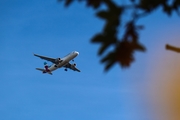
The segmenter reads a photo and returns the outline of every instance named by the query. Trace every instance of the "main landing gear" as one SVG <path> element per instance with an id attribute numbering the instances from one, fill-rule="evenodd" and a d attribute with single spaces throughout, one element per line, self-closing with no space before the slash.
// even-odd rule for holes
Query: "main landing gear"
<path id="1" fill-rule="evenodd" d="M 63 69 L 66 71 L 67 71 L 67 68 Z"/>

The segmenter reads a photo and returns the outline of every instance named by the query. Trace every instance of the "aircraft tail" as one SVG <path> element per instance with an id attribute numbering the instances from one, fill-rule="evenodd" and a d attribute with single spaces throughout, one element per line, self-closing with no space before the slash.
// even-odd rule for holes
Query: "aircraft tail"
<path id="1" fill-rule="evenodd" d="M 48 72 L 44 69 L 40 68 L 36 68 L 36 70 L 42 71 L 42 73 L 47 73 L 51 75 L 53 74 L 49 71 Z"/>

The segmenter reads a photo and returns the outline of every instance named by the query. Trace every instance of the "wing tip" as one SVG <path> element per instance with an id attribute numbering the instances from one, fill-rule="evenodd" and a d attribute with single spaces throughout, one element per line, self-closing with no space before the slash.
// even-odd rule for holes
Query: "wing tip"
<path id="1" fill-rule="evenodd" d="M 34 56 L 39 56 L 37 54 L 33 53 Z"/>

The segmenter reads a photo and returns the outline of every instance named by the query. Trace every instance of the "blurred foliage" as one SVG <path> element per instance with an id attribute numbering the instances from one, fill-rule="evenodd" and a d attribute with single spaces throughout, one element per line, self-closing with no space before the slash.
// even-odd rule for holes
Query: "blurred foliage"
<path id="1" fill-rule="evenodd" d="M 101 33 L 97 33 L 91 40 L 92 43 L 99 43 L 100 45 L 99 52 L 98 50 L 98 55 L 101 56 L 108 50 L 108 48 L 112 47 L 115 49 L 114 50 L 107 52 L 107 53 L 101 60 L 102 63 L 105 63 L 105 71 L 109 70 L 115 63 L 119 63 L 123 68 L 125 67 L 129 67 L 134 60 L 135 60 L 134 56 L 134 52 L 138 50 L 139 51 L 145 51 L 145 47 L 141 44 L 139 42 L 139 30 L 143 29 L 145 27 L 144 26 L 136 24 L 137 20 L 151 14 L 153 11 L 160 7 L 163 7 L 162 12 L 168 15 L 169 16 L 171 16 L 172 12 L 177 12 L 175 13 L 180 14 L 180 0 L 133 0 L 125 1 L 129 4 L 123 4 L 119 5 L 112 0 L 58 0 L 58 2 L 64 2 L 66 7 L 70 6 L 73 2 L 85 2 L 88 7 L 92 7 L 96 13 L 96 16 L 101 19 L 105 21 L 105 24 L 103 29 Z M 124 20 L 122 25 L 122 17 L 126 15 L 126 11 L 128 11 L 131 10 L 131 16 L 129 20 L 125 21 Z M 106 10 L 102 9 L 102 5 L 106 5 Z M 125 29 L 121 30 L 123 26 L 123 24 L 126 24 Z M 119 37 L 120 33 L 123 34 L 121 37 Z"/>

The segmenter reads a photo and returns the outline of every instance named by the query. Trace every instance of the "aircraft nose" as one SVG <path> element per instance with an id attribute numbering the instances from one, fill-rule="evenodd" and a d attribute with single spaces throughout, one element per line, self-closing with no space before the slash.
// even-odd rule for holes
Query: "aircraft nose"
<path id="1" fill-rule="evenodd" d="M 75 53 L 78 55 L 79 55 L 79 52 L 76 51 Z"/>

